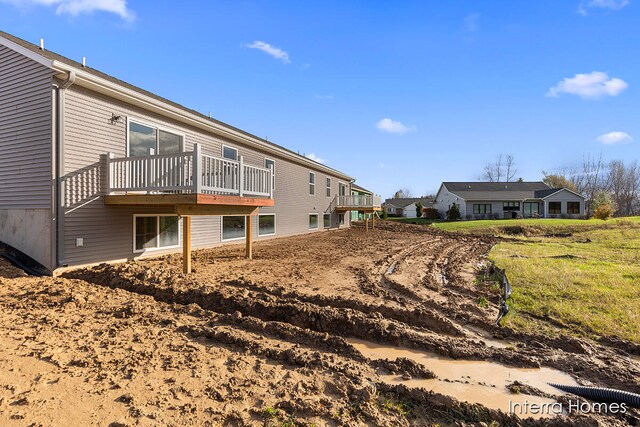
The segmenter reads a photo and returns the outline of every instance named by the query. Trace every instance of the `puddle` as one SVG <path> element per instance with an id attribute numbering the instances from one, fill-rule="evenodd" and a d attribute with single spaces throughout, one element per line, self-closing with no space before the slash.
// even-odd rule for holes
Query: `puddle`
<path id="1" fill-rule="evenodd" d="M 357 339 L 346 340 L 365 356 L 372 359 L 395 359 L 399 357 L 405 357 L 425 366 L 436 374 L 437 379 L 414 379 L 406 381 L 396 375 L 380 375 L 383 381 L 394 384 L 402 383 L 409 387 L 421 387 L 435 392 L 454 397 L 459 400 L 471 403 L 477 403 L 509 413 L 514 404 L 519 403 L 524 406 L 525 402 L 550 405 L 557 402 L 553 399 L 523 394 L 513 394 L 505 387 L 516 380 L 550 394 L 563 394 L 546 383 L 552 382 L 570 385 L 578 385 L 570 375 L 551 368 L 516 368 L 492 362 L 482 361 L 455 360 L 442 357 L 435 354 L 404 348 L 381 345 Z M 516 408 L 515 413 L 524 418 L 529 417 L 540 418 L 557 414 L 550 408 L 543 414 L 526 413 Z"/>

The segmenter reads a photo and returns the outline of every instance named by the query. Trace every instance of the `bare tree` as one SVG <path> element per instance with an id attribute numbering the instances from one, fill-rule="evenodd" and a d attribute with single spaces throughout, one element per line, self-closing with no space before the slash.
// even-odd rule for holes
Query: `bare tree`
<path id="1" fill-rule="evenodd" d="M 626 216 L 633 215 L 637 207 L 640 182 L 640 175 L 637 160 L 627 165 L 623 161 L 617 160 L 609 162 L 606 184 L 611 197 L 618 209 L 616 213 L 620 216 Z"/>
<path id="2" fill-rule="evenodd" d="M 412 194 L 410 190 L 406 188 L 402 188 L 400 189 L 394 193 L 394 198 L 411 198 L 412 196 Z"/>
<path id="3" fill-rule="evenodd" d="M 574 182 L 573 182 L 562 173 L 553 173 L 542 170 L 544 177 L 543 182 L 552 188 L 566 188 L 573 191 L 578 191 L 576 186 Z"/>
<path id="4" fill-rule="evenodd" d="M 515 167 L 515 158 L 511 154 L 504 156 L 503 154 L 499 154 L 494 162 L 490 162 L 485 165 L 483 170 L 482 179 L 491 182 L 500 182 L 504 181 L 509 182 L 514 180 L 517 170 Z"/>

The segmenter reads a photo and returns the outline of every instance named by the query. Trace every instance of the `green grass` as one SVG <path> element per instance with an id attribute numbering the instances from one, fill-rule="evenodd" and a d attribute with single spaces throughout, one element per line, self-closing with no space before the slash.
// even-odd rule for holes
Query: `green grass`
<path id="1" fill-rule="evenodd" d="M 431 223 L 445 222 L 445 220 L 421 218 L 416 218 L 396 217 L 388 217 L 387 220 L 404 223 L 426 225 L 433 224 Z"/>
<path id="2" fill-rule="evenodd" d="M 433 225 L 441 230 L 454 231 L 483 232 L 485 233 L 498 234 L 501 228 L 506 227 L 524 227 L 541 228 L 551 232 L 579 230 L 584 227 L 592 228 L 607 227 L 614 226 L 620 222 L 630 222 L 640 224 L 640 217 L 631 217 L 627 218 L 618 218 L 605 221 L 594 219 L 585 220 L 577 219 L 547 219 L 483 220 L 459 221 L 439 221 Z"/>
<path id="3" fill-rule="evenodd" d="M 616 337 L 640 343 L 640 217 L 605 221 L 589 220 L 537 220 L 471 221 L 436 224 L 440 228 L 459 231 L 488 232 L 501 231 L 494 222 L 503 222 L 533 229 L 534 238 L 522 236 L 498 243 L 488 254 L 498 267 L 505 269 L 514 291 L 509 303 L 511 311 L 502 324 L 524 332 L 556 334 L 560 332 L 580 336 L 603 336 Z M 571 232 L 569 237 L 540 237 L 547 233 Z"/>

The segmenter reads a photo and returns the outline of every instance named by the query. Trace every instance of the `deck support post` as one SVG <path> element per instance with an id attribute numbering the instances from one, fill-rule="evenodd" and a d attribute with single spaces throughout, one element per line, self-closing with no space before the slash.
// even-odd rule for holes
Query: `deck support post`
<path id="1" fill-rule="evenodd" d="M 253 216 L 249 215 L 248 214 L 245 218 L 246 243 L 245 254 L 246 258 L 251 260 L 252 258 L 252 220 Z"/>
<path id="2" fill-rule="evenodd" d="M 183 273 L 187 274 L 191 273 L 191 216 L 183 216 Z"/>
<path id="3" fill-rule="evenodd" d="M 375 227 L 375 213 L 374 211 L 371 215 L 372 223 L 372 231 Z"/>

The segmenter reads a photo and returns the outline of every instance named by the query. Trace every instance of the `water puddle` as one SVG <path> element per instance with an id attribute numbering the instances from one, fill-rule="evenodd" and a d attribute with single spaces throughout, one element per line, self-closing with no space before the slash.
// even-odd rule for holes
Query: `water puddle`
<path id="1" fill-rule="evenodd" d="M 455 360 L 442 357 L 432 353 L 397 347 L 381 345 L 362 340 L 349 338 L 348 342 L 365 356 L 372 359 L 395 359 L 399 357 L 405 357 L 425 366 L 436 374 L 436 379 L 420 379 L 402 380 L 401 376 L 393 375 L 381 375 L 382 381 L 394 384 L 402 383 L 409 387 L 421 387 L 435 392 L 454 397 L 459 400 L 471 403 L 478 403 L 490 408 L 502 410 L 504 412 L 514 412 L 523 418 L 530 417 L 538 418 L 555 415 L 554 411 L 550 409 L 543 413 L 526 412 L 521 409 L 527 403 L 552 405 L 556 400 L 523 393 L 513 394 L 506 387 L 515 381 L 534 387 L 546 393 L 559 395 L 563 394 L 546 383 L 552 382 L 570 385 L 578 385 L 571 376 L 560 371 L 549 368 L 516 368 L 492 362 L 482 361 Z M 520 403 L 520 407 L 514 405 Z"/>

